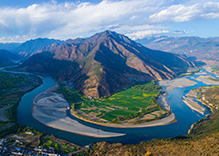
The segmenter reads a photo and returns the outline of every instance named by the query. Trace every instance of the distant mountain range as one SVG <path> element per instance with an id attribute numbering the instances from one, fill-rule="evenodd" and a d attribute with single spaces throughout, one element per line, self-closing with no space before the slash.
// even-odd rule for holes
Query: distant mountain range
<path id="1" fill-rule="evenodd" d="M 178 73 L 183 72 L 189 67 L 193 67 L 194 66 L 193 62 L 189 61 L 186 57 L 174 54 L 149 49 L 131 40 L 126 36 L 110 31 L 104 31 L 88 38 L 80 38 L 73 40 L 68 40 L 63 43 L 56 43 L 38 50 L 38 54 L 32 56 L 23 63 L 20 69 L 27 71 L 44 73 L 52 76 L 59 81 L 68 81 L 74 83 L 75 88 L 87 96 L 99 97 L 108 96 L 121 89 L 130 85 L 141 82 L 150 81 L 154 79 L 159 80 L 176 77 Z"/>
<path id="2" fill-rule="evenodd" d="M 36 53 L 38 53 L 36 52 L 45 46 L 47 46 L 55 43 L 60 44 L 60 43 L 64 43 L 64 41 L 52 39 L 44 38 L 37 38 L 39 39 L 30 40 L 25 42 L 20 45 L 15 49 L 13 51 L 21 56 L 26 57 L 26 58 L 31 56 Z"/>
<path id="3" fill-rule="evenodd" d="M 199 60 L 210 60 L 219 61 L 219 37 L 204 38 L 196 37 L 171 37 L 162 36 L 158 37 L 151 37 L 138 40 L 136 41 L 150 48 L 160 50 L 177 54 L 183 54 L 189 57 L 195 57 Z"/>
<path id="4" fill-rule="evenodd" d="M 7 50 L 12 52 L 13 51 L 19 46 L 22 44 L 20 43 L 0 43 L 0 49 L 2 49 Z"/>
<path id="5" fill-rule="evenodd" d="M 23 60 L 37 53 L 37 51 L 41 49 L 45 46 L 47 46 L 55 43 L 57 44 L 64 43 L 64 41 L 57 40 L 53 39 L 43 38 L 37 38 L 39 39 L 30 40 L 23 43 L 0 43 L 0 66 L 8 66 L 14 64 L 15 61 Z"/>

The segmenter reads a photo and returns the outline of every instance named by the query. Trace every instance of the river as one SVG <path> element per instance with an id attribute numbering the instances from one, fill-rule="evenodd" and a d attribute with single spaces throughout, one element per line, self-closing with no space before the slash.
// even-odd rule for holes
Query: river
<path id="1" fill-rule="evenodd" d="M 193 86 L 181 88 L 176 88 L 168 93 L 167 100 L 170 106 L 172 111 L 175 115 L 178 121 L 178 122 L 168 125 L 152 127 L 142 128 L 115 128 L 105 127 L 89 123 L 76 118 L 70 115 L 70 112 L 67 112 L 67 115 L 83 124 L 88 126 L 106 131 L 113 132 L 122 133 L 126 133 L 126 135 L 121 137 L 107 138 L 96 138 L 85 136 L 75 134 L 55 129 L 46 126 L 40 123 L 33 118 L 31 111 L 33 98 L 40 93 L 46 90 L 54 85 L 55 81 L 51 78 L 46 76 L 42 76 L 43 80 L 43 84 L 39 87 L 25 94 L 22 98 L 19 104 L 17 113 L 17 117 L 20 124 L 32 127 L 39 130 L 55 136 L 69 141 L 82 146 L 87 145 L 91 143 L 103 141 L 114 142 L 120 142 L 126 144 L 134 144 L 139 143 L 142 141 L 146 141 L 151 140 L 154 138 L 165 138 L 174 137 L 182 135 L 186 135 L 192 124 L 198 120 L 205 117 L 205 115 L 211 113 L 209 109 L 204 106 L 207 110 L 204 115 L 202 115 L 196 112 L 191 110 L 187 105 L 182 102 L 182 96 L 188 93 L 191 89 L 196 88 L 202 86 L 206 86 L 206 84 L 196 80 L 192 79 L 192 77 L 197 77 L 197 75 L 190 76 L 185 77 L 198 83 Z M 209 72 L 202 68 L 200 72 L 204 71 L 205 72 L 215 77 L 215 75 Z"/>

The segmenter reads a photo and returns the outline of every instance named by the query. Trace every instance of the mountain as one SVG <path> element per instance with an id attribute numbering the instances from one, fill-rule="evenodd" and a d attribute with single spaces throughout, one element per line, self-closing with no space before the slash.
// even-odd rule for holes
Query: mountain
<path id="1" fill-rule="evenodd" d="M 36 53 L 39 50 L 45 46 L 47 46 L 55 43 L 59 44 L 64 42 L 62 41 L 53 39 L 43 38 L 37 38 L 39 39 L 30 40 L 23 43 L 14 50 L 14 52 L 24 57 L 29 57 Z"/>
<path id="2" fill-rule="evenodd" d="M 56 80 L 73 82 L 76 89 L 87 96 L 99 97 L 108 96 L 121 89 L 136 83 L 150 81 L 154 79 L 159 80 L 176 77 L 179 72 L 184 72 L 188 67 L 192 67 L 195 65 L 185 57 L 169 53 L 149 49 L 131 40 L 126 36 L 110 31 L 104 31 L 88 38 L 80 38 L 73 40 L 68 40 L 62 44 L 55 44 L 42 48 L 38 54 L 32 56 L 21 65 L 20 69 L 27 71 L 45 73 L 53 76 Z"/>
<path id="3" fill-rule="evenodd" d="M 13 63 L 13 61 L 21 59 L 20 58 L 20 56 L 16 54 L 12 53 L 9 51 L 2 49 L 0 49 L 0 66 L 5 66 L 14 64 Z"/>
<path id="4" fill-rule="evenodd" d="M 22 43 L 0 43 L 0 49 L 4 49 L 9 51 L 13 51 Z"/>
<path id="5" fill-rule="evenodd" d="M 164 51 L 179 54 L 183 54 L 189 57 L 195 57 L 199 60 L 210 60 L 219 61 L 219 39 L 218 37 L 210 38 L 190 37 L 170 37 L 160 36 L 162 37 L 153 38 L 153 40 L 146 42 L 148 39 L 142 39 L 137 41 L 150 48 Z"/>

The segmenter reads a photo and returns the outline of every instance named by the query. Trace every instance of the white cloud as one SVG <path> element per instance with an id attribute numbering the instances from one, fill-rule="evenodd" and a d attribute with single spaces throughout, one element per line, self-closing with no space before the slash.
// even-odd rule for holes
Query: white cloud
<path id="1" fill-rule="evenodd" d="M 133 15 L 135 16 L 130 17 L 131 20 L 133 20 L 137 18 L 137 16 Z"/>
<path id="2" fill-rule="evenodd" d="M 126 36 L 127 36 L 134 40 L 140 39 L 154 35 L 159 34 L 159 35 L 163 34 L 167 34 L 170 33 L 169 30 L 146 30 L 144 31 L 138 31 L 130 34 L 126 34 Z"/>
<path id="3" fill-rule="evenodd" d="M 149 18 L 151 21 L 156 23 L 157 21 L 158 23 L 165 22 L 182 22 L 189 21 L 195 19 L 214 19 L 219 18 L 219 2 L 207 2 L 205 3 L 196 3 L 192 5 L 187 5 L 189 6 L 182 4 L 169 6 L 168 8 L 164 9 L 157 13 L 151 15 Z"/>
<path id="4" fill-rule="evenodd" d="M 188 34 L 190 32 L 186 30 L 180 31 L 181 30 L 177 30 L 171 33 L 172 34 L 177 35 L 181 35 Z"/>
<path id="5" fill-rule="evenodd" d="M 195 19 L 214 19 L 219 18 L 219 3 L 212 0 L 208 2 L 201 0 L 192 0 L 188 3 L 184 2 L 185 0 L 180 1 L 158 0 L 121 0 L 117 1 L 109 0 L 102 0 L 100 3 L 94 4 L 90 2 L 78 2 L 74 3 L 70 2 L 60 3 L 56 0 L 51 0 L 47 3 L 35 4 L 22 8 L 0 8 L 0 36 L 7 40 L 11 38 L 13 41 L 19 36 L 18 41 L 24 40 L 30 37 L 50 37 L 62 39 L 73 38 L 80 36 L 86 37 L 96 32 L 102 31 L 106 29 L 110 29 L 121 33 L 132 34 L 140 32 L 163 33 L 162 29 L 168 31 L 167 27 L 162 27 L 160 23 L 165 22 L 178 22 L 189 21 Z"/>
<path id="6" fill-rule="evenodd" d="M 4 37 L 0 37 L 0 42 L 3 43 L 11 43 L 15 42 L 22 43 L 27 40 L 34 39 L 36 39 L 38 37 L 34 34 L 30 36 L 28 35 L 23 35 L 21 36 L 17 35 Z"/>
<path id="7" fill-rule="evenodd" d="M 157 1 L 161 5 L 160 0 L 155 0 L 152 2 L 149 0 L 144 0 L 138 1 L 130 0 L 114 1 L 104 0 L 98 4 L 94 4 L 87 2 L 80 2 L 74 3 L 68 2 L 62 3 L 58 3 L 54 0 L 51 0 L 50 3 L 36 4 L 31 5 L 25 8 L 1 8 L 0 13 L 0 33 L 3 35 L 16 36 L 29 35 L 36 34 L 41 37 L 57 37 L 63 39 L 74 37 L 91 32 L 104 30 L 111 25 L 115 25 L 116 24 L 121 25 L 121 23 L 128 23 L 131 16 L 133 20 L 138 14 L 139 14 L 152 12 L 157 6 Z"/>

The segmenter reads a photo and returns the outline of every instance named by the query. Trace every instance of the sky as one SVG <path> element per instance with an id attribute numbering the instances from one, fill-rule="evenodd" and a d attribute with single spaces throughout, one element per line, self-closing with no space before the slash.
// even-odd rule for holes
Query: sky
<path id="1" fill-rule="evenodd" d="M 161 35 L 178 37 L 179 36 L 219 37 L 219 0 L 91 0 L 93 1 L 85 0 L 78 1 L 76 0 L 0 0 L 0 42 L 23 42 L 31 39 L 40 38 L 52 38 L 64 40 L 71 38 L 72 39 L 80 37 L 88 37 L 96 33 L 109 30 L 124 34 L 134 40 L 152 36 L 157 36 Z"/>

